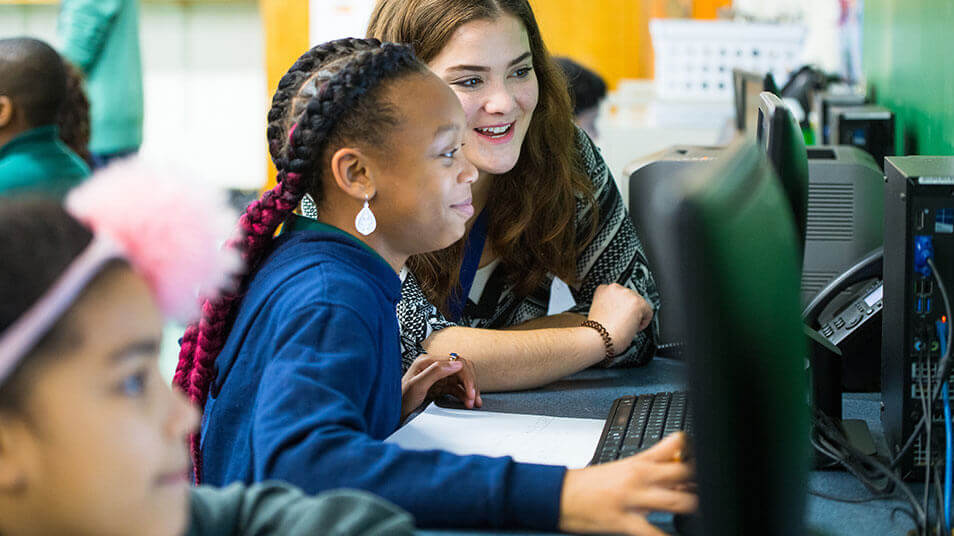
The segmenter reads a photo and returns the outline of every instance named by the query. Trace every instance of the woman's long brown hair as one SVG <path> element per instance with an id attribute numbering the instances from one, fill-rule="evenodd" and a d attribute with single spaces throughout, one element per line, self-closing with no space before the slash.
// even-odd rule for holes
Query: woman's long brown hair
<path id="1" fill-rule="evenodd" d="M 595 234 L 598 216 L 592 185 L 585 172 L 577 144 L 570 99 L 565 78 L 545 47 L 528 0 L 379 0 L 371 16 L 367 35 L 381 40 L 411 44 L 420 59 L 427 63 L 433 60 L 462 25 L 475 20 L 493 20 L 505 15 L 515 16 L 522 22 L 528 34 L 539 90 L 539 98 L 516 166 L 507 173 L 495 177 L 487 207 L 489 218 L 488 240 L 508 271 L 516 294 L 524 297 L 541 284 L 550 273 L 571 284 L 577 281 L 577 258 Z M 460 286 L 459 274 L 463 260 L 465 238 L 445 250 L 411 257 L 407 263 L 430 300 L 446 314 L 449 296 Z M 578 230 L 576 222 L 578 204 L 588 205 L 586 223 Z"/>

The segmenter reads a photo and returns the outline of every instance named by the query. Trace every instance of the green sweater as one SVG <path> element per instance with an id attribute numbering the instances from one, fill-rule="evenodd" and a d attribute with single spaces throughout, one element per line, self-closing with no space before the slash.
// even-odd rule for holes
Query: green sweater
<path id="1" fill-rule="evenodd" d="M 137 149 L 142 144 L 143 93 L 139 38 L 139 13 L 138 0 L 62 0 L 58 21 L 58 31 L 62 44 L 61 53 L 85 73 L 87 94 L 91 104 L 91 153 L 108 154 Z"/>
<path id="2" fill-rule="evenodd" d="M 57 126 L 48 125 L 25 131 L 0 148 L 0 196 L 6 196 L 22 194 L 39 194 L 62 198 L 68 190 L 90 175 L 90 170 L 84 161 L 67 147 L 59 138 Z"/>
<path id="3" fill-rule="evenodd" d="M 309 497 L 293 486 L 278 482 L 265 482 L 248 487 L 238 483 L 225 488 L 201 486 L 193 489 L 191 496 L 191 523 L 187 536 L 244 536 L 272 534 L 287 536 L 310 535 L 348 536 L 401 536 L 413 534 L 413 520 L 409 514 L 385 501 L 365 492 L 350 490 L 332 491 Z"/>

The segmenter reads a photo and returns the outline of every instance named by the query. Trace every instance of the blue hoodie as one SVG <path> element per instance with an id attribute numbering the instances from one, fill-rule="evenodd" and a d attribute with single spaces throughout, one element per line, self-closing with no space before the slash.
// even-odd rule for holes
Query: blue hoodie
<path id="1" fill-rule="evenodd" d="M 364 489 L 387 499 L 411 512 L 422 527 L 523 527 L 553 531 L 556 527 L 565 468 L 515 463 L 512 459 L 454 455 L 440 451 L 410 451 L 382 441 L 399 427 L 401 407 L 401 363 L 395 307 L 400 298 L 400 278 L 384 260 L 356 238 L 328 225 L 318 225 L 311 230 L 297 231 L 278 237 L 273 250 L 252 279 L 223 350 L 216 361 L 216 374 L 205 409 L 202 430 L 203 483 L 222 486 L 235 482 L 251 483 L 271 479 L 289 482 L 310 494 L 341 487 Z"/>

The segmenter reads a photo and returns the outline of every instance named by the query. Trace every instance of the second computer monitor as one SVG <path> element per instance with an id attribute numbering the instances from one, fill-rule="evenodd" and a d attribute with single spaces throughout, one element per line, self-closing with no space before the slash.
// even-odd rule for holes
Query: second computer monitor
<path id="1" fill-rule="evenodd" d="M 736 128 L 739 132 L 749 135 L 754 134 L 756 127 L 756 118 L 755 111 L 758 105 L 760 92 L 766 91 L 778 94 L 779 90 L 771 73 L 758 73 L 737 69 L 733 69 L 733 83 L 736 119 Z"/>
<path id="2" fill-rule="evenodd" d="M 809 186 L 809 173 L 807 153 L 801 129 L 789 108 L 775 94 L 764 92 L 759 95 L 757 139 L 767 156 L 780 180 L 791 209 L 799 236 L 799 251 L 804 251 L 806 234 Z"/>

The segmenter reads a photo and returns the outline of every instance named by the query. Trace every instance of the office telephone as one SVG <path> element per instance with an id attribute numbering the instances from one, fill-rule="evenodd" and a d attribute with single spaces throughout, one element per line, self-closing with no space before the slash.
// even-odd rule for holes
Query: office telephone
<path id="1" fill-rule="evenodd" d="M 814 297 L 803 312 L 802 317 L 806 325 L 818 332 L 841 351 L 841 383 L 844 391 L 880 391 L 881 333 L 882 329 L 881 318 L 883 306 L 883 248 L 878 248 L 865 256 L 845 272 L 833 280 Z M 825 310 L 834 303 L 834 312 Z"/>

